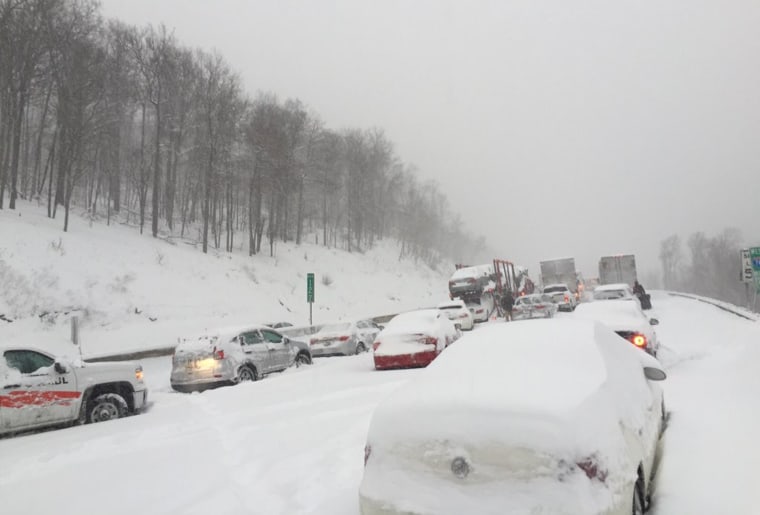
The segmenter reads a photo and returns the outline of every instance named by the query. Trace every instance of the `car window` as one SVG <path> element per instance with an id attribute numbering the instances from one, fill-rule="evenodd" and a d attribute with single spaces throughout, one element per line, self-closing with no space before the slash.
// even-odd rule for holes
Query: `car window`
<path id="1" fill-rule="evenodd" d="M 33 373 L 39 369 L 45 367 L 51 367 L 54 363 L 54 359 L 38 352 L 26 350 L 14 350 L 12 351 L 6 351 L 4 354 L 8 366 L 15 368 L 24 374 L 29 374 Z"/>
<path id="2" fill-rule="evenodd" d="M 263 338 L 258 331 L 251 331 L 253 332 L 248 332 L 241 335 L 242 342 L 247 345 L 251 345 L 256 344 L 263 343 Z"/>
<path id="3" fill-rule="evenodd" d="M 358 328 L 363 329 L 365 329 L 369 327 L 369 324 L 365 321 L 358 321 L 356 324 Z"/>
<path id="4" fill-rule="evenodd" d="M 271 343 L 282 343 L 282 337 L 279 333 L 264 329 L 260 331 L 263 335 L 265 341 Z"/>

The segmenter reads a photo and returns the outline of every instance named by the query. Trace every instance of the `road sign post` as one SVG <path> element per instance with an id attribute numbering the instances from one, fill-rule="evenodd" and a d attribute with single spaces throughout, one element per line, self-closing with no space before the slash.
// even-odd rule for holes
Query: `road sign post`
<path id="1" fill-rule="evenodd" d="M 309 321 L 310 325 L 313 325 L 312 308 L 314 302 L 315 294 L 315 288 L 314 273 L 307 273 L 307 301 L 309 304 Z"/>

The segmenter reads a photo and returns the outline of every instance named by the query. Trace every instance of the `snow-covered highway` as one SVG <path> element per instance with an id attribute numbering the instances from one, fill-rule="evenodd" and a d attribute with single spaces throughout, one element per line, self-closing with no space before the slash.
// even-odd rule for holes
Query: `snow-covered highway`
<path id="1" fill-rule="evenodd" d="M 59 515 L 92 513 L 209 514 L 358 514 L 357 490 L 362 476 L 363 447 L 372 410 L 383 397 L 422 370 L 374 372 L 371 353 L 353 357 L 317 359 L 313 366 L 289 370 L 257 382 L 187 396 L 169 391 L 170 357 L 143 360 L 153 406 L 147 413 L 113 422 L 52 431 L 0 440 L 0 512 L 11 514 L 55 513 Z M 692 300 L 656 294 L 654 314 L 660 319 L 661 359 L 670 374 L 664 386 L 671 419 L 662 443 L 663 452 L 653 510 L 656 515 L 693 515 L 723 513 L 750 515 L 758 512 L 753 488 L 760 483 L 760 447 L 753 438 L 760 432 L 760 416 L 754 408 L 760 395 L 760 325 Z"/>

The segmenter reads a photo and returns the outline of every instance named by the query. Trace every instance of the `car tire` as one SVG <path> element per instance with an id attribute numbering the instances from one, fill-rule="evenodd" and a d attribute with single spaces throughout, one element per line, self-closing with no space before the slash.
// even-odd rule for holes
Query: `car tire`
<path id="1" fill-rule="evenodd" d="M 359 342 L 356 347 L 355 354 L 356 355 L 363 353 L 367 351 L 367 349 L 364 343 L 363 342 Z"/>
<path id="2" fill-rule="evenodd" d="M 645 506 L 642 482 L 640 477 L 636 482 L 634 486 L 632 502 L 632 506 L 631 515 L 644 515 L 645 511 Z"/>
<path id="3" fill-rule="evenodd" d="M 294 361 L 297 368 L 303 365 L 310 365 L 312 364 L 312 360 L 308 354 L 304 352 L 299 352 L 296 356 Z"/>
<path id="4" fill-rule="evenodd" d="M 252 381 L 256 381 L 258 378 L 257 372 L 252 367 L 245 365 L 247 366 L 242 366 L 238 372 L 237 378 L 236 382 L 238 383 Z"/>
<path id="5" fill-rule="evenodd" d="M 99 395 L 88 402 L 88 406 L 86 420 L 89 423 L 95 423 L 118 419 L 124 417 L 128 411 L 128 407 L 126 402 L 122 396 L 114 393 L 108 393 Z"/>

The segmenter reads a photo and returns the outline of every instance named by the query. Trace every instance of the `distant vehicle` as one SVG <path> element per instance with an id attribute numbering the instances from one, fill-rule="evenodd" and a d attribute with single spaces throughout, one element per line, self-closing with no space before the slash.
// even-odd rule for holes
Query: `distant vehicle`
<path id="1" fill-rule="evenodd" d="M 579 302 L 573 292 L 563 283 L 559 283 L 557 284 L 549 284 L 544 287 L 543 293 L 549 295 L 554 303 L 556 303 L 559 311 L 573 311 Z"/>
<path id="2" fill-rule="evenodd" d="M 375 369 L 382 369 L 401 368 L 425 367 L 437 357 L 448 346 L 458 339 L 461 333 L 441 310 L 435 309 L 427 309 L 400 314 L 393 318 L 378 335 L 373 345 Z"/>
<path id="3" fill-rule="evenodd" d="M 171 385 L 174 390 L 181 392 L 199 391 L 220 386 L 236 384 L 240 382 L 257 380 L 268 374 L 284 370 L 294 364 L 298 365 L 312 363 L 308 349 L 304 350 L 302 342 L 296 342 L 267 326 L 245 326 L 247 327 L 223 328 L 198 337 L 181 340 L 175 349 L 172 362 Z"/>
<path id="4" fill-rule="evenodd" d="M 277 322 L 269 323 L 265 324 L 265 325 L 274 329 L 278 329 L 292 327 L 294 325 L 288 322 L 281 321 L 283 322 Z"/>
<path id="5" fill-rule="evenodd" d="M 474 317 L 466 305 L 463 300 L 452 300 L 438 304 L 438 309 L 444 312 L 455 325 L 459 325 L 462 330 L 472 330 L 474 327 Z"/>
<path id="6" fill-rule="evenodd" d="M 636 298 L 584 303 L 579 306 L 574 313 L 575 317 L 597 321 L 602 323 L 633 344 L 638 348 L 656 357 L 660 346 L 656 331 L 652 327 L 660 323 L 657 319 L 648 317 L 642 310 Z"/>
<path id="7" fill-rule="evenodd" d="M 596 287 L 593 292 L 592 297 L 594 301 L 605 300 L 627 300 L 635 302 L 641 307 L 640 299 L 636 296 L 634 294 L 631 287 L 625 283 L 616 283 L 614 284 L 609 284 Z"/>
<path id="8" fill-rule="evenodd" d="M 602 257 L 599 262 L 599 280 L 602 285 L 617 283 L 625 283 L 631 286 L 637 279 L 636 264 L 634 255 L 618 255 Z"/>
<path id="9" fill-rule="evenodd" d="M 369 320 L 360 320 L 360 321 L 329 324 L 324 326 L 310 338 L 310 347 L 313 356 L 344 355 L 352 355 L 369 351 L 380 329 L 378 325 Z"/>
<path id="10" fill-rule="evenodd" d="M 493 263 L 475 266 L 456 265 L 456 270 L 449 280 L 449 286 L 450 298 L 463 300 L 472 314 L 475 322 L 485 322 L 498 308 L 498 299 L 508 290 L 516 297 L 520 287 L 527 288 L 532 292 L 533 284 L 527 276 L 527 270 L 508 261 L 494 258 Z M 517 271 L 519 267 L 520 272 L 518 281 Z"/>
<path id="11" fill-rule="evenodd" d="M 108 421 L 139 412 L 146 406 L 148 392 L 143 380 L 143 371 L 140 365 L 134 362 L 76 363 L 43 351 L 32 348 L 3 348 L 0 363 L 0 435 L 33 430 L 50 426 Z"/>
<path id="12" fill-rule="evenodd" d="M 659 438 L 664 426 L 663 393 L 656 381 L 666 378 L 657 360 L 634 349 L 601 324 L 579 320 L 557 319 L 522 323 L 492 324 L 466 335 L 428 367 L 379 403 L 372 416 L 364 453 L 365 469 L 359 492 L 362 515 L 419 513 L 452 514 L 506 514 L 641 515 L 647 507 Z"/>
<path id="13" fill-rule="evenodd" d="M 534 294 L 522 296 L 516 299 L 513 309 L 513 320 L 539 318 L 552 318 L 556 313 L 559 307 L 554 302 L 551 296 L 547 294 Z"/>
<path id="14" fill-rule="evenodd" d="M 544 285 L 563 284 L 567 286 L 568 290 L 572 292 L 576 299 L 579 300 L 579 293 L 578 284 L 579 286 L 578 274 L 576 270 L 574 258 L 562 258 L 560 259 L 548 260 L 540 262 L 541 281 Z"/>

